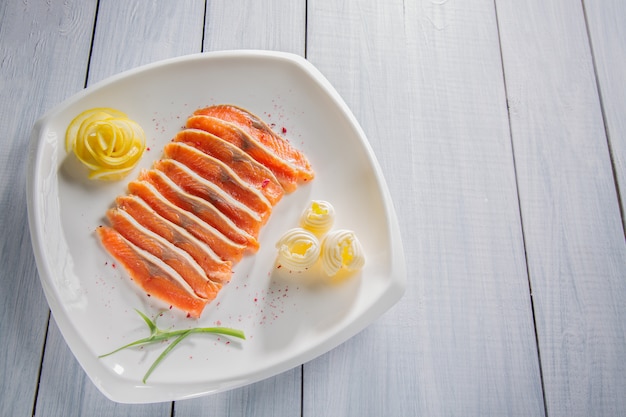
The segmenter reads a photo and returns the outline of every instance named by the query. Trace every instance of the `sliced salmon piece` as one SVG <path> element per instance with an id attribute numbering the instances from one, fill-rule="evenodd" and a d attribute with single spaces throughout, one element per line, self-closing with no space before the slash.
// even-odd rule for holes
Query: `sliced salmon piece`
<path id="1" fill-rule="evenodd" d="M 218 230 L 193 214 L 181 208 L 173 203 L 160 193 L 158 189 L 149 181 L 134 181 L 128 184 L 129 192 L 145 201 L 145 202 L 162 217 L 186 230 L 196 238 L 205 243 L 222 259 L 235 263 L 241 260 L 245 251 L 250 248 L 245 243 L 238 243 L 233 241 Z"/>
<path id="2" fill-rule="evenodd" d="M 125 238 L 136 246 L 150 253 L 164 262 L 177 272 L 190 286 L 197 295 L 210 301 L 214 299 L 221 288 L 221 284 L 217 284 L 209 279 L 201 268 L 188 253 L 178 248 L 157 234 L 148 230 L 139 224 L 134 218 L 124 211 L 116 208 L 107 211 L 107 217 L 113 228 L 117 231 Z"/>
<path id="3" fill-rule="evenodd" d="M 299 181 L 297 169 L 279 157 L 237 126 L 231 123 L 211 116 L 203 115 L 196 115 L 189 117 L 186 123 L 187 128 L 199 129 L 210 133 L 238 147 L 247 153 L 254 159 L 266 167 L 273 173 L 287 193 L 293 192 L 298 186 Z"/>
<path id="4" fill-rule="evenodd" d="M 280 200 L 284 193 L 283 188 L 272 172 L 266 167 L 254 159 L 248 154 L 236 146 L 208 132 L 198 129 L 184 129 L 174 137 L 173 141 L 187 144 L 210 156 L 219 160 L 230 167 L 241 179 L 261 192 L 268 200 L 272 205 L 276 205 Z"/>
<path id="5" fill-rule="evenodd" d="M 231 240 L 236 243 L 244 245 L 250 250 L 254 252 L 258 250 L 259 244 L 257 239 L 249 233 L 238 226 L 228 217 L 209 202 L 201 198 L 188 193 L 181 188 L 163 172 L 155 169 L 151 169 L 140 174 L 140 179 L 150 182 L 163 196 L 175 205 L 188 212 L 193 214 L 208 224 L 212 226 Z"/>
<path id="6" fill-rule="evenodd" d="M 210 246 L 193 236 L 190 232 L 159 215 L 152 207 L 138 196 L 134 195 L 119 196 L 116 200 L 116 204 L 119 209 L 123 210 L 131 216 L 140 224 L 165 239 L 172 244 L 188 253 L 198 264 L 202 269 L 209 279 L 217 282 L 226 283 L 231 279 L 232 273 L 232 262 L 222 260 Z"/>
<path id="7" fill-rule="evenodd" d="M 179 142 L 171 142 L 164 147 L 164 156 L 181 163 L 204 179 L 218 186 L 225 192 L 241 203 L 245 205 L 258 214 L 261 220 L 262 224 L 265 224 L 271 214 L 272 206 L 266 197 L 261 192 L 244 181 L 229 167 L 221 161 L 189 145 Z"/>
<path id="8" fill-rule="evenodd" d="M 171 159 L 164 159 L 154 163 L 154 168 L 162 172 L 177 185 L 186 192 L 202 199 L 211 204 L 230 219 L 236 225 L 256 238 L 263 224 L 260 216 L 244 204 L 238 201 L 224 191 L 214 183 L 206 180 L 181 163 Z"/>
<path id="9" fill-rule="evenodd" d="M 117 231 L 107 226 L 99 226 L 96 231 L 105 249 L 123 266 L 135 283 L 141 287 L 148 295 L 152 295 L 168 304 L 187 312 L 191 317 L 199 317 L 209 300 L 197 296 L 193 290 L 176 271 L 166 265 L 157 258 L 140 249 L 127 240 Z"/>
<path id="10" fill-rule="evenodd" d="M 194 112 L 194 115 L 205 115 L 215 117 L 234 124 L 256 139 L 264 146 L 283 160 L 287 162 L 297 170 L 299 182 L 311 181 L 314 177 L 314 173 L 308 160 L 304 154 L 290 144 L 287 140 L 276 133 L 259 117 L 247 110 L 233 105 L 223 104 L 203 108 Z"/>

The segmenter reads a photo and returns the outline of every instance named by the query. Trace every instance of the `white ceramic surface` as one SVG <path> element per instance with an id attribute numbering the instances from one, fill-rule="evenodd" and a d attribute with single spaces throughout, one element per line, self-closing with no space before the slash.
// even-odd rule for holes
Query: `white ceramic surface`
<path id="1" fill-rule="evenodd" d="M 91 86 L 55 108 L 39 120 L 34 127 L 29 165 L 28 202 L 30 229 L 41 282 L 56 321 L 71 350 L 94 384 L 108 397 L 118 402 L 140 403 L 176 400 L 222 391 L 258 381 L 297 366 L 332 349 L 370 324 L 401 298 L 405 285 L 405 265 L 397 220 L 381 170 L 358 122 L 333 87 L 307 60 L 291 54 L 256 51 L 235 51 L 199 54 L 160 62 L 128 71 Z M 127 183 L 161 156 L 161 150 L 197 107 L 219 103 L 233 103 L 260 115 L 278 131 L 285 129 L 287 138 L 308 156 L 317 175 L 314 181 L 281 200 L 260 235 L 261 248 L 256 255 L 247 257 L 235 267 L 233 279 L 196 321 L 170 309 L 157 322 L 165 329 L 220 325 L 244 330 L 248 339 L 241 341 L 210 335 L 193 335 L 175 348 L 144 385 L 140 379 L 166 344 L 126 350 L 100 360 L 97 356 L 149 334 L 135 308 L 153 317 L 168 306 L 148 297 L 131 283 L 122 268 L 115 268 L 111 258 L 100 246 L 94 232 L 117 195 L 125 193 Z M 335 227 L 355 230 L 368 256 L 364 270 L 342 282 L 333 284 L 318 282 L 312 274 L 291 274 L 275 267 L 275 243 L 283 232 L 297 225 L 298 217 L 310 199 L 329 200 L 337 210 Z M 134 172 L 120 182 L 102 183 L 87 180 L 85 171 L 64 148 L 64 133 L 73 116 L 90 107 L 113 107 L 125 112 L 145 128 L 149 149 Z"/>

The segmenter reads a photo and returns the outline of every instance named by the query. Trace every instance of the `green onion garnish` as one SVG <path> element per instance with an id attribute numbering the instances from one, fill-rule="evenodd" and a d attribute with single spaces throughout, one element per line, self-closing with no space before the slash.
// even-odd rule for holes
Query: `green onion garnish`
<path id="1" fill-rule="evenodd" d="M 159 356 L 147 371 L 142 380 L 144 384 L 154 370 L 165 358 L 172 349 L 186 337 L 191 334 L 198 333 L 209 333 L 235 337 L 245 340 L 244 332 L 240 330 L 224 327 L 209 327 L 203 328 L 199 327 L 188 329 L 169 331 L 165 331 L 158 328 L 156 324 L 156 318 L 154 321 L 141 312 L 136 310 L 146 323 L 150 331 L 150 336 L 135 341 L 125 345 L 110 352 L 99 356 L 101 358 L 111 355 L 124 349 L 136 346 L 141 346 L 173 338 L 176 337 Z"/>

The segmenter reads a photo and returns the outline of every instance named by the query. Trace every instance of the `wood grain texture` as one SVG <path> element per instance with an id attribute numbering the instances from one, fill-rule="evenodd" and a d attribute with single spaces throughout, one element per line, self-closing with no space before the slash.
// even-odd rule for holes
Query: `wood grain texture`
<path id="1" fill-rule="evenodd" d="M 299 416 L 301 407 L 301 366 L 291 370 L 259 382 L 240 388 L 206 397 L 181 401 L 177 401 L 174 405 L 174 415 L 185 416 L 198 416 L 202 415 L 213 416 L 246 417 L 279 416 Z"/>
<path id="2" fill-rule="evenodd" d="M 149 0 L 134 2 L 122 2 L 115 0 L 102 0 L 99 4 L 97 25 L 94 37 L 93 53 L 90 60 L 89 83 L 93 83 L 120 72 L 146 64 L 169 58 L 201 52 L 204 16 L 204 1 L 198 0 L 170 1 L 165 2 Z"/>
<path id="3" fill-rule="evenodd" d="M 89 83 L 139 65 L 179 55 L 200 52 L 204 7 L 202 1 L 163 2 L 153 1 L 131 2 L 100 0 L 89 70 Z M 37 400 L 37 414 L 42 415 L 103 415 L 119 416 L 128 415 L 170 415 L 171 403 L 163 403 L 156 405 L 122 407 L 109 400 L 97 390 L 85 375 L 65 345 L 57 340 L 59 331 L 55 323 L 50 321 L 50 342 L 46 347 L 41 376 L 42 383 Z M 85 56 L 84 63 L 88 62 Z"/>
<path id="4" fill-rule="evenodd" d="M 304 367 L 304 415 L 327 416 L 370 416 L 461 415 L 466 416 L 543 415 L 544 410 L 517 195 L 497 30 L 493 2 L 365 2 L 309 1 L 308 57 L 338 89 L 361 122 L 383 168 L 398 214 L 405 244 L 409 287 L 402 302 L 354 339 Z"/>
<path id="5" fill-rule="evenodd" d="M 621 197 L 622 219 L 626 231 L 626 96 L 626 89 L 620 87 L 626 85 L 626 30 L 624 23 L 626 19 L 626 3 L 619 0 L 606 1 L 586 0 L 584 4 L 600 96 L 607 135 L 619 191 Z"/>
<path id="6" fill-rule="evenodd" d="M 497 10 L 501 31 L 502 49 L 508 96 L 529 270 L 536 313 L 536 325 L 542 364 L 548 416 L 613 416 L 623 414 L 626 409 L 626 282 L 626 248 L 596 84 L 582 6 L 578 1 L 557 1 L 497 2 Z M 519 19 L 530 15 L 533 19 Z"/>
<path id="7" fill-rule="evenodd" d="M 208 1 L 207 6 L 205 24 L 204 51 L 236 49 L 254 49 L 273 50 L 304 55 L 306 27 L 305 21 L 306 15 L 305 0 L 267 0 L 263 1 L 245 0 L 233 0 L 226 3 L 218 1 Z"/>
<path id="8" fill-rule="evenodd" d="M 55 416 L 74 417 L 88 416 L 93 417 L 116 417 L 120 416 L 147 417 L 169 417 L 171 413 L 171 403 L 160 403 L 144 405 L 119 404 L 106 399 L 93 383 L 89 379 L 72 354 L 55 323 L 52 319 L 46 345 L 46 351 L 40 383 L 40 394 L 37 401 L 35 417 Z"/>
<path id="9" fill-rule="evenodd" d="M 626 155 L 625 122 L 626 6 L 619 0 L 494 1 L 490 0 L 368 0 L 237 0 L 230 2 L 191 0 L 173 2 L 104 0 L 0 2 L 0 141 L 0 333 L 0 416 L 42 416 L 401 416 L 616 416 L 626 414 L 626 247 L 625 236 Z M 48 109 L 92 83 L 131 67 L 194 52 L 244 48 L 274 49 L 304 55 L 328 77 L 361 122 L 386 176 L 402 228 L 408 271 L 408 290 L 403 300 L 372 325 L 338 348 L 303 366 L 246 387 L 211 396 L 172 403 L 131 406 L 112 403 L 99 392 L 74 359 L 49 312 L 37 276 L 27 227 L 25 186 L 28 140 L 34 121 Z"/>
<path id="10" fill-rule="evenodd" d="M 95 6 L 95 2 L 48 3 L 2 2 L 0 6 L 0 124 L 2 149 L 0 153 L 0 242 L 0 293 L 0 416 L 32 416 L 39 370 L 49 312 L 37 275 L 28 228 L 26 209 L 26 172 L 29 138 L 35 120 L 52 106 L 83 87 Z"/>

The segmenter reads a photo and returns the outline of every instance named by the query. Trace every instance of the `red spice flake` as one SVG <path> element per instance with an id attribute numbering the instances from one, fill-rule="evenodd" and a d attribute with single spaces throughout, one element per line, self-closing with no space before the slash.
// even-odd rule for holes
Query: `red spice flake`
<path id="1" fill-rule="evenodd" d="M 116 269 L 115 268 L 117 267 L 115 263 L 113 263 L 111 264 L 112 268 Z"/>
<path id="2" fill-rule="evenodd" d="M 146 147 L 146 151 L 150 151 L 152 149 L 150 147 Z"/>
<path id="3" fill-rule="evenodd" d="M 190 313 L 187 313 L 186 318 L 190 318 L 191 317 Z"/>
<path id="4" fill-rule="evenodd" d="M 254 302 L 257 302 L 258 300 L 258 298 L 254 298 Z"/>
<path id="5" fill-rule="evenodd" d="M 222 324 L 220 320 L 218 320 L 215 322 L 216 326 L 221 326 L 221 324 Z"/>
<path id="6" fill-rule="evenodd" d="M 262 188 L 264 188 L 269 184 L 270 180 L 266 178 L 266 180 L 265 178 L 262 182 Z"/>
<path id="7" fill-rule="evenodd" d="M 226 343 L 226 345 L 230 344 L 230 341 L 226 341 L 225 345 Z"/>
<path id="8" fill-rule="evenodd" d="M 278 266 L 277 264 L 277 269 L 279 269 L 283 266 L 280 264 Z"/>
<path id="9" fill-rule="evenodd" d="M 284 127 L 282 127 L 282 133 L 285 134 L 287 133 L 287 129 Z"/>

